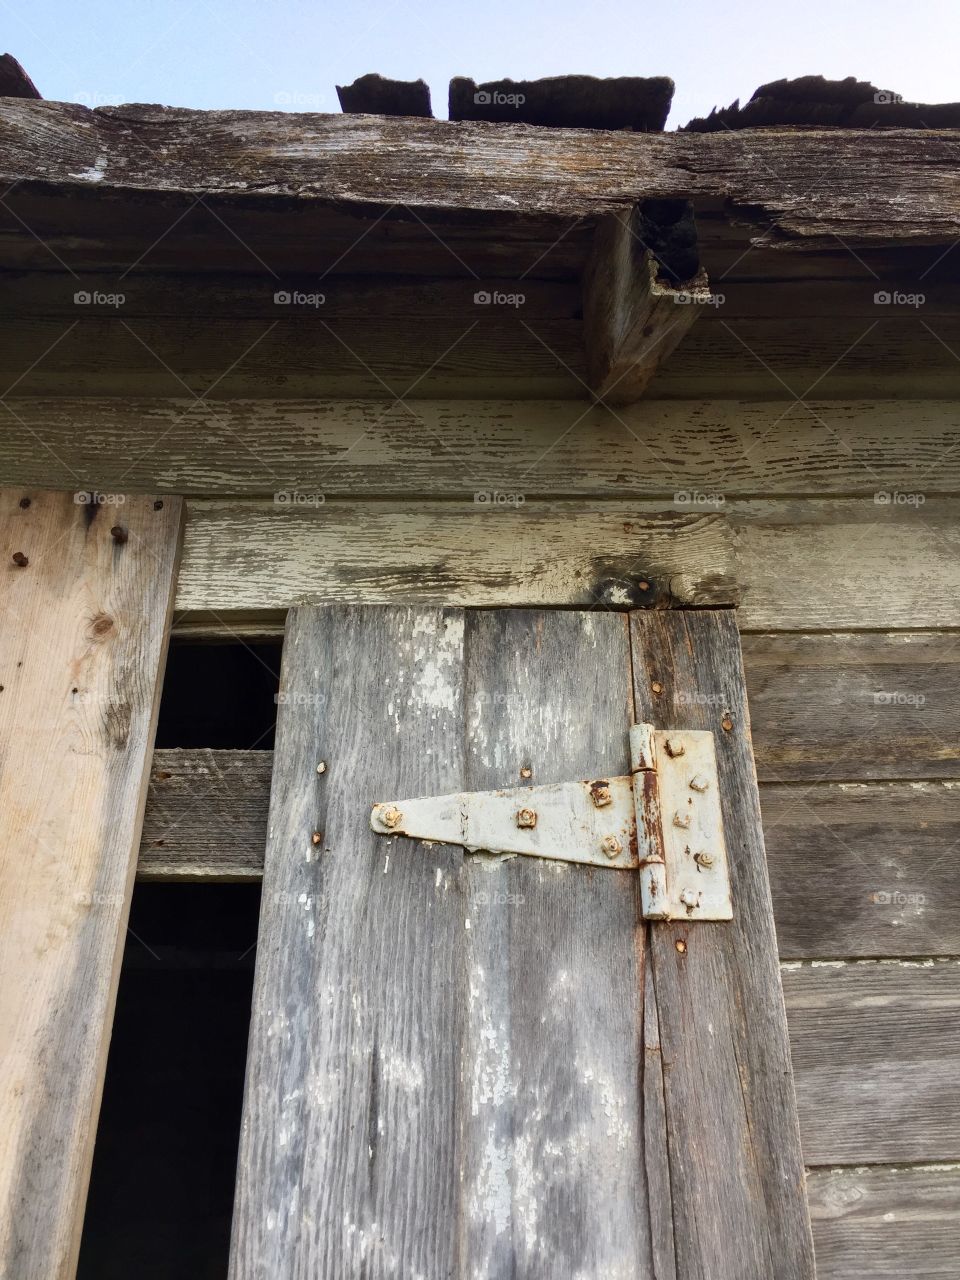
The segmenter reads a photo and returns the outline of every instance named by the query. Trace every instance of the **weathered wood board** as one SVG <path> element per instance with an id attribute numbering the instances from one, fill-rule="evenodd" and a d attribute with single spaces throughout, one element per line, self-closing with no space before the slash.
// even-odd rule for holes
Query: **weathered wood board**
<path id="1" fill-rule="evenodd" d="M 901 961 L 815 962 L 784 965 L 783 975 L 805 1160 L 809 1165 L 952 1161 L 960 1149 L 960 1116 L 957 1063 L 960 1058 L 960 961 L 955 960 Z"/>
<path id="2" fill-rule="evenodd" d="M 960 1165 L 944 1166 L 817 1169 L 808 1176 L 808 1188 L 820 1280 L 955 1280 L 960 1252 Z"/>
<path id="3" fill-rule="evenodd" d="M 484 486 L 479 500 L 348 502 L 305 491 L 273 501 L 192 501 L 177 601 L 185 627 L 220 635 L 276 622 L 293 602 L 333 600 L 363 603 L 444 602 L 485 607 L 531 605 L 631 607 L 660 602 L 687 605 L 741 604 L 737 619 L 742 630 L 864 630 L 960 627 L 960 501 L 933 497 L 920 508 L 872 499 L 730 502 L 706 512 L 647 500 L 596 502 L 526 500 L 521 492 Z M 627 591 L 605 596 L 602 592 L 611 579 L 628 579 Z"/>
<path id="4" fill-rule="evenodd" d="M 956 494 L 960 489 L 960 413 L 954 400 L 810 400 L 807 407 L 768 400 L 647 400 L 612 410 L 578 400 L 408 400 L 403 407 L 381 397 L 366 400 L 243 399 L 196 401 L 183 394 L 172 397 L 17 396 L 7 398 L 14 415 L 0 420 L 6 473 L 17 482 L 70 487 L 80 478 L 100 488 L 153 489 L 165 485 L 189 495 L 271 496 L 280 491 L 326 497 L 471 494 L 480 489 L 524 494 L 525 499 L 553 495 L 660 498 L 677 509 L 720 510 L 735 497 L 814 496 L 889 493 Z M 40 455 L 32 432 L 49 447 Z"/>
<path id="5" fill-rule="evenodd" d="M 293 612 L 284 655 L 283 692 L 271 810 L 232 1260 L 233 1279 L 289 1274 L 352 1276 L 364 1265 L 374 1274 L 482 1275 L 652 1274 L 640 1136 L 640 946 L 633 876 L 529 861 L 464 863 L 462 850 L 375 837 L 368 825 L 372 801 L 520 779 L 522 766 L 541 782 L 557 771 L 623 767 L 630 697 L 625 619 L 611 614 L 473 615 L 466 624 L 458 610 L 336 608 Z"/>
<path id="6" fill-rule="evenodd" d="M 825 783 L 817 786 L 761 785 L 761 805 L 780 956 L 785 959 L 832 957 L 945 956 L 960 954 L 960 898 L 954 849 L 960 839 L 960 785 L 956 782 Z M 214 751 L 197 749 L 155 752 L 137 874 L 143 880 L 258 880 L 262 875 L 273 757 L 271 751 Z M 829 877 L 830 895 L 821 891 L 825 877 Z"/>
<path id="7" fill-rule="evenodd" d="M 159 106 L 129 105 L 92 110 L 72 104 L 7 100 L 0 111 L 0 176 L 6 182 L 50 183 L 53 174 L 61 191 L 188 193 L 202 197 L 245 196 L 267 206 L 276 200 L 441 210 L 506 211 L 514 215 L 544 213 L 562 218 L 595 217 L 644 198 L 692 199 L 713 210 L 727 202 L 742 220 L 779 244 L 796 240 L 835 247 L 838 234 L 851 243 L 952 239 L 960 228 L 960 204 L 953 181 L 960 158 L 960 145 L 953 130 L 761 131 L 641 134 L 368 116 L 173 110 Z"/>
<path id="8" fill-rule="evenodd" d="M 730 610 L 631 614 L 636 717 L 662 728 L 715 729 L 714 705 L 697 700 L 695 692 L 724 691 L 729 728 L 716 734 L 718 777 L 735 908 L 732 921 L 721 924 L 678 922 L 651 925 L 649 943 L 660 1033 L 678 1275 L 723 1280 L 731 1276 L 814 1277 L 814 1267 L 789 1050 L 746 701 L 735 617 Z"/>
<path id="9" fill-rule="evenodd" d="M 69 1280 L 74 1274 L 120 962 L 136 864 L 159 690 L 171 614 L 181 521 L 181 500 L 128 497 L 117 505 L 80 504 L 63 492 L 27 496 L 10 489 L 0 491 L 0 546 L 3 592 L 0 622 L 0 976 L 0 1271 L 7 1280 Z"/>

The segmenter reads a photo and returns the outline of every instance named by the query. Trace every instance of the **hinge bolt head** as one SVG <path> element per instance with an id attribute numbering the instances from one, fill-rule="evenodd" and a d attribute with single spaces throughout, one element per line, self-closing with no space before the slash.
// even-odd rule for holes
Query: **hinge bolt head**
<path id="1" fill-rule="evenodd" d="M 403 814 L 394 806 L 381 807 L 378 817 L 383 825 L 388 828 L 393 829 L 400 825 L 403 819 Z"/>
<path id="2" fill-rule="evenodd" d="M 606 807 L 612 803 L 612 798 L 608 782 L 598 782 L 592 783 L 590 789 L 591 797 L 596 808 Z"/>
<path id="3" fill-rule="evenodd" d="M 674 813 L 673 822 L 673 826 L 683 829 L 688 829 L 691 824 L 691 818 L 690 814 L 684 814 L 678 811 Z"/>
<path id="4" fill-rule="evenodd" d="M 706 851 L 698 851 L 694 856 L 694 861 L 700 866 L 707 869 L 713 866 L 715 860 L 713 855 Z"/>
<path id="5" fill-rule="evenodd" d="M 676 758 L 683 755 L 685 751 L 685 746 L 681 740 L 674 738 L 667 738 L 665 744 L 667 754 L 672 758 Z"/>
<path id="6" fill-rule="evenodd" d="M 516 820 L 517 827 L 523 829 L 532 829 L 536 827 L 537 819 L 537 815 L 535 810 L 528 808 L 522 808 L 517 811 Z"/>
<path id="7" fill-rule="evenodd" d="M 699 895 L 690 889 L 684 889 L 680 896 L 681 903 L 686 907 L 688 911 L 691 911 L 698 905 Z"/>
<path id="8" fill-rule="evenodd" d="M 616 858 L 622 851 L 622 844 L 615 836 L 609 835 L 603 838 L 601 844 L 601 848 L 608 858 Z"/>
<path id="9" fill-rule="evenodd" d="M 690 788 L 700 793 L 706 792 L 709 788 L 709 780 L 703 773 L 696 773 L 690 780 L 689 784 Z"/>

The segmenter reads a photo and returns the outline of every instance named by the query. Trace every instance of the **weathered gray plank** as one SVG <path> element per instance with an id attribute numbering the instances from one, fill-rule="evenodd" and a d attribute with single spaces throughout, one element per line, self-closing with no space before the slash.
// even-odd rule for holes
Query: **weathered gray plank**
<path id="1" fill-rule="evenodd" d="M 779 948 L 781 958 L 921 956 L 960 955 L 960 898 L 953 851 L 960 841 L 960 785 L 956 782 L 827 783 L 811 787 L 768 784 L 761 786 L 761 805 Z M 254 880 L 262 877 L 272 760 L 270 751 L 163 750 L 155 752 L 137 875 L 144 880 Z"/>
<path id="2" fill-rule="evenodd" d="M 960 777 L 960 637 L 950 633 L 909 632 L 893 634 L 749 635 L 743 644 L 759 775 L 766 781 L 823 781 Z M 923 574 L 931 567 L 916 565 L 916 573 Z"/>
<path id="3" fill-rule="evenodd" d="M 561 1275 L 653 1277 L 643 1143 L 665 1141 L 649 1116 L 646 1135 L 640 1101 L 643 943 L 638 917 L 636 876 L 523 857 L 506 860 L 468 858 L 465 873 L 469 930 L 464 939 L 468 989 L 463 1114 L 463 1235 L 459 1274 L 552 1280 Z M 466 645 L 467 785 L 472 790 L 519 784 L 527 767 L 532 785 L 626 771 L 630 695 L 628 634 L 623 614 L 468 612 Z"/>
<path id="4" fill-rule="evenodd" d="M 960 1112 L 957 1081 L 960 1056 L 960 962 L 954 959 L 919 961 L 800 962 L 784 965 L 783 977 L 805 1160 L 812 1165 L 954 1160 L 960 1150 Z"/>
<path id="5" fill-rule="evenodd" d="M 960 492 L 960 414 L 954 401 L 811 401 L 809 410 L 774 401 L 651 400 L 612 411 L 581 401 L 411 400 L 399 407 L 384 399 L 358 400 L 237 399 L 208 402 L 137 395 L 129 397 L 8 397 L 9 412 L 0 421 L 6 475 L 23 484 L 155 489 L 162 482 L 186 494 L 253 496 L 291 490 L 327 496 L 472 493 L 479 488 L 538 494 L 660 497 L 678 509 L 720 510 L 734 498 L 806 494 L 812 497 L 897 490 L 929 495 Z"/>
<path id="6" fill-rule="evenodd" d="M 908 782 L 904 783 L 825 784 L 812 787 L 763 785 L 760 794 L 780 956 L 785 958 L 950 956 L 960 954 L 960 877 L 956 874 L 960 847 L 960 782 Z"/>
<path id="7" fill-rule="evenodd" d="M 934 498 L 920 508 L 862 500 L 730 502 L 701 515 L 640 498 L 631 502 L 521 501 L 522 492 L 482 486 L 490 501 L 323 502 L 309 491 L 282 502 L 192 501 L 177 603 L 186 625 L 215 634 L 270 622 L 294 601 L 443 602 L 480 606 L 553 605 L 591 606 L 611 577 L 631 580 L 630 591 L 603 598 L 608 604 L 727 604 L 741 598 L 740 627 L 755 630 L 887 629 L 960 626 L 960 501 Z"/>
<path id="8" fill-rule="evenodd" d="M 239 1164 L 230 1275 L 235 1280 L 275 1280 L 279 1276 L 446 1275 L 454 1268 L 459 1193 L 457 1123 L 462 1025 L 462 854 L 454 849 L 388 846 L 369 829 L 370 805 L 379 798 L 458 790 L 463 778 L 461 693 L 463 626 L 460 614 L 439 611 L 343 609 L 293 611 L 285 644 L 280 708 Z"/>
<path id="9" fill-rule="evenodd" d="M 75 503 L 70 494 L 45 493 L 24 504 L 18 491 L 0 490 L 0 540 L 3 586 L 0 634 L 0 1045 L 0 1271 L 6 1280 L 66 1280 L 74 1275 L 146 791 L 147 775 L 172 607 L 182 510 L 179 499 L 130 498 L 110 508 Z"/>
<path id="10" fill-rule="evenodd" d="M 746 702 L 735 617 L 732 611 L 631 614 L 636 715 L 663 728 L 715 728 L 712 707 L 685 696 L 692 690 L 724 690 L 731 729 L 717 734 L 718 770 L 735 908 L 732 922 L 653 924 L 649 938 L 662 1052 L 678 1275 L 727 1280 L 732 1275 L 783 1280 L 813 1277 L 814 1268 L 789 1051 Z"/>
<path id="11" fill-rule="evenodd" d="M 951 131 L 777 131 L 700 134 L 643 134 L 359 116 L 218 111 L 202 112 L 136 105 L 90 110 L 77 105 L 9 100 L 0 109 L 0 176 L 6 182 L 56 183 L 61 190 L 109 192 L 157 191 L 208 196 L 248 196 L 267 205 L 278 198 L 458 211 L 466 209 L 551 214 L 561 217 L 596 216 L 644 198 L 689 198 L 712 205 L 727 200 L 742 219 L 765 232 L 774 224 L 773 244 L 796 238 L 825 245 L 838 233 L 852 242 L 953 238 L 960 229 L 960 210 L 954 182 L 960 144 Z"/>
<path id="12" fill-rule="evenodd" d="M 857 1168 L 817 1169 L 810 1172 L 807 1182 L 820 1280 L 955 1280 L 960 1252 L 960 1165 L 897 1168 Z"/>

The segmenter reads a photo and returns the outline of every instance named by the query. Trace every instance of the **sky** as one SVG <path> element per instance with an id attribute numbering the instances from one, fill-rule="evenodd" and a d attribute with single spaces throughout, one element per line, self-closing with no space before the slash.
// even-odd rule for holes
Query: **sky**
<path id="1" fill-rule="evenodd" d="M 431 87 L 435 116 L 446 118 L 446 86 L 454 74 L 481 80 L 581 73 L 599 75 L 669 75 L 677 87 L 668 129 L 737 98 L 744 100 L 764 81 L 807 74 L 867 79 L 914 102 L 960 101 L 960 0 L 805 0 L 792 6 L 749 0 L 693 0 L 649 6 L 617 0 L 558 0 L 550 5 L 529 0 L 487 0 L 467 5 L 451 0 L 373 0 L 310 4 L 292 0 L 57 0 L 32 5 L 0 0 L 4 29 L 2 48 L 19 59 L 45 98 L 95 106 L 140 101 L 185 107 L 338 112 L 335 87 L 373 70 L 400 80 L 424 78 Z"/>

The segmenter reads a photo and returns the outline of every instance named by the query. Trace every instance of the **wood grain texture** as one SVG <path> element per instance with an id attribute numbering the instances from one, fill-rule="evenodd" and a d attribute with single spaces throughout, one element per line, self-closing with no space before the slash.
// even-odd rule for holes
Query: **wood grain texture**
<path id="1" fill-rule="evenodd" d="M 954 850 L 960 840 L 960 785 L 956 782 L 825 783 L 815 786 L 761 785 L 761 805 L 780 956 L 785 959 L 831 957 L 946 956 L 960 954 L 960 902 Z M 199 750 L 159 750 L 154 756 L 138 866 L 140 880 L 258 880 L 262 875 L 273 754 L 269 751 L 215 751 Z"/>
<path id="2" fill-rule="evenodd" d="M 957 873 L 960 845 L 960 782 L 892 782 L 784 786 L 773 784 L 761 786 L 761 804 L 780 955 L 785 958 L 950 956 L 960 954 L 960 884 Z"/>
<path id="3" fill-rule="evenodd" d="M 179 499 L 128 498 L 116 507 L 76 504 L 70 494 L 44 493 L 23 507 L 17 490 L 0 491 L 0 546 L 3 558 L 3 615 L 0 631 L 0 1034 L 4 1049 L 0 1073 L 0 1272 L 9 1280 L 69 1280 L 74 1274 L 145 798 L 148 767 L 171 614 L 181 518 Z M 115 522 L 127 533 L 120 544 L 110 534 Z"/>
<path id="4" fill-rule="evenodd" d="M 957 1106 L 957 1063 L 960 1058 L 960 960 L 945 959 L 922 961 L 799 962 L 785 965 L 783 976 L 805 1161 L 812 1165 L 956 1160 L 960 1149 L 960 1110 Z"/>
<path id="5" fill-rule="evenodd" d="M 463 850 L 374 836 L 368 825 L 372 801 L 515 781 L 525 763 L 539 782 L 552 772 L 624 766 L 630 696 L 626 625 L 618 615 L 478 613 L 465 620 L 456 610 L 339 608 L 294 610 L 288 628 L 270 818 L 232 1257 L 232 1277 L 450 1275 L 651 1275 L 639 1094 L 642 949 L 638 949 L 635 877 L 525 860 L 464 859 Z"/>
<path id="6" fill-rule="evenodd" d="M 724 924 L 675 922 L 651 925 L 649 940 L 662 1053 L 678 1275 L 726 1280 L 731 1277 L 813 1278 L 814 1266 L 788 1042 L 750 736 L 750 727 L 735 618 L 731 611 L 631 614 L 636 716 L 663 728 L 713 728 L 710 709 L 684 696 L 690 689 L 727 689 L 733 730 L 716 735 L 725 840 L 730 855 L 734 919 Z"/>
<path id="7" fill-rule="evenodd" d="M 654 501 L 617 502 L 526 499 L 522 492 L 483 487 L 481 501 L 330 502 L 310 491 L 287 492 L 281 502 L 192 500 L 177 602 L 183 626 L 223 633 L 273 623 L 294 601 L 445 602 L 486 607 L 532 605 L 626 607 L 651 604 L 722 605 L 742 601 L 738 617 L 743 630 L 868 630 L 960 627 L 960 501 L 933 497 L 921 507 L 875 503 L 873 499 L 731 502 L 695 514 Z M 603 594 L 611 579 L 626 584 L 622 591 Z"/>
<path id="8" fill-rule="evenodd" d="M 594 396 L 609 405 L 627 405 L 641 398 L 658 370 L 690 330 L 703 308 L 690 297 L 690 290 L 709 291 L 706 275 L 673 288 L 667 280 L 658 279 L 660 264 L 644 244 L 639 225 L 639 208 L 626 213 L 612 214 L 602 218 L 596 230 L 593 249 L 583 275 L 583 325 L 588 381 Z"/>
<path id="9" fill-rule="evenodd" d="M 960 1249 L 960 1167 L 953 1165 L 901 1168 L 858 1168 L 816 1169 L 809 1174 L 807 1183 L 816 1248 L 819 1280 L 928 1280 L 955 1280 Z"/>
<path id="10" fill-rule="evenodd" d="M 465 860 L 467 997 L 464 1060 L 461 1275 L 553 1280 L 560 1275 L 653 1277 L 646 1180 L 661 1171 L 645 1162 L 645 1142 L 664 1144 L 664 1131 L 640 1108 L 643 948 L 635 875 L 521 857 L 504 861 L 482 856 Z M 465 703 L 467 719 L 467 788 L 474 791 L 521 783 L 521 768 L 531 769 L 531 785 L 628 772 L 627 731 L 630 721 L 629 639 L 623 615 L 481 610 L 467 614 Z M 666 1190 L 656 1183 L 649 1191 L 659 1205 Z"/>
<path id="11" fill-rule="evenodd" d="M 383 398 L 368 400 L 235 399 L 197 402 L 177 390 L 175 397 L 11 396 L 0 426 L 6 472 L 12 483 L 148 490 L 163 484 L 189 495 L 269 496 L 285 489 L 335 496 L 411 494 L 441 497 L 488 488 L 526 494 L 661 497 L 681 510 L 713 498 L 850 495 L 897 491 L 928 495 L 960 493 L 960 409 L 950 400 L 809 401 L 809 410 L 777 400 L 646 400 L 613 411 L 578 400 L 408 400 L 405 408 Z"/>
<path id="12" fill-rule="evenodd" d="M 456 791 L 463 782 L 462 710 L 458 684 L 463 662 L 463 617 L 438 610 L 305 610 L 290 615 L 281 681 L 285 700 L 280 707 L 231 1252 L 231 1280 L 270 1280 L 301 1275 L 333 1277 L 449 1274 L 453 1266 L 459 1192 L 457 1126 L 462 1015 L 460 991 L 463 936 L 462 852 L 451 848 L 387 845 L 369 829 L 370 804 L 385 797 Z"/>
<path id="13" fill-rule="evenodd" d="M 722 200 L 757 229 L 775 228 L 774 240 L 827 244 L 836 233 L 853 242 L 952 238 L 960 229 L 960 204 L 954 182 L 960 144 L 952 131 L 764 131 L 708 134 L 641 134 L 361 116 L 187 110 L 131 105 L 90 110 L 78 105 L 10 100 L 0 110 L 0 177 L 7 182 L 55 183 L 60 191 L 187 193 L 208 196 L 245 196 L 268 205 L 277 198 L 457 211 L 466 209 L 550 214 L 560 217 L 596 216 L 644 198 L 691 199 L 716 206 Z"/>
<path id="14" fill-rule="evenodd" d="M 960 777 L 960 736 L 956 733 L 960 707 L 960 637 L 950 633 L 907 632 L 891 634 L 778 635 L 765 633 L 744 637 L 743 646 L 759 775 L 766 782 L 858 781 L 876 779 L 948 779 Z"/>

